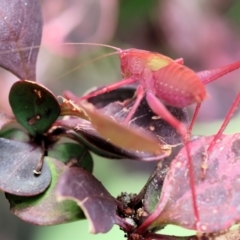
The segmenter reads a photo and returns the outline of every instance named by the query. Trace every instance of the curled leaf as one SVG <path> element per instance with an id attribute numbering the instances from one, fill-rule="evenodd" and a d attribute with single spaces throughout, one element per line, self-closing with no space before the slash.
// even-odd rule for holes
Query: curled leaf
<path id="1" fill-rule="evenodd" d="M 112 158 L 126 158 L 145 161 L 158 160 L 169 154 L 166 150 L 181 145 L 182 140 L 181 137 L 174 128 L 161 118 L 155 115 L 148 105 L 146 99 L 142 100 L 132 119 L 128 124 L 127 132 L 123 122 L 134 103 L 135 99 L 133 97 L 137 87 L 134 84 L 129 86 L 124 86 L 115 90 L 89 98 L 88 101 L 101 111 L 93 111 L 98 114 L 91 119 L 87 112 L 93 108 L 86 106 L 88 108 L 84 110 L 84 106 L 77 105 L 70 101 L 66 101 L 66 103 L 62 104 L 63 113 L 80 117 L 81 118 L 68 118 L 58 122 L 64 126 L 73 130 L 79 133 L 79 140 L 94 152 L 105 157 Z M 131 129 L 144 132 L 145 136 L 154 136 L 159 140 L 159 144 L 163 145 L 166 155 L 160 154 L 157 158 L 153 152 L 139 151 L 140 147 L 131 149 L 131 144 L 127 146 L 128 142 L 124 139 L 131 139 Z M 187 124 L 188 122 L 188 115 L 185 109 L 181 109 L 173 107 L 166 106 L 174 117 Z M 105 128 L 101 127 L 105 120 L 104 115 L 110 117 L 111 123 L 115 121 L 117 126 L 113 126 L 112 135 L 116 132 L 115 136 L 114 143 L 110 139 L 109 131 L 111 132 L 110 128 L 106 130 Z M 68 97 L 78 102 L 78 97 L 68 91 Z M 119 128 L 121 128 L 122 135 L 126 134 L 124 138 L 119 137 Z M 117 138 L 120 139 L 118 143 L 115 142 Z M 95 122 L 101 119 L 102 122 Z"/>
<path id="2" fill-rule="evenodd" d="M 123 124 L 119 123 L 114 119 L 113 119 L 108 116 L 104 115 L 100 112 L 96 111 L 91 105 L 81 106 L 88 115 L 91 123 L 95 128 L 104 138 L 117 146 L 131 150 L 154 153 L 152 154 L 157 155 L 161 155 L 165 156 L 170 154 L 171 150 L 171 146 L 161 144 L 156 138 L 148 133 L 142 129 L 129 127 Z"/>
<path id="3" fill-rule="evenodd" d="M 182 138 L 175 129 L 164 120 L 153 112 L 149 106 L 145 98 L 143 98 L 131 120 L 129 123 L 129 126 L 137 126 L 154 135 L 161 141 L 165 143 L 170 145 L 174 145 L 178 144 L 182 142 Z M 88 101 L 93 104 L 96 108 L 101 110 L 104 114 L 112 117 L 117 119 L 117 121 L 124 121 L 128 113 L 132 107 L 135 101 L 134 94 L 136 90 L 136 86 L 133 85 L 129 86 L 125 86 L 113 91 L 96 96 L 89 99 Z M 188 115 L 186 109 L 176 108 L 177 107 L 166 106 L 169 112 L 180 121 L 188 125 Z"/>
<path id="4" fill-rule="evenodd" d="M 89 121 L 89 117 L 85 111 L 80 107 L 73 102 L 69 100 L 63 99 L 62 97 L 63 101 L 60 105 L 61 111 L 60 115 L 63 116 L 75 116 Z"/>
<path id="5" fill-rule="evenodd" d="M 53 125 L 61 126 L 65 128 L 71 130 L 67 130 L 65 135 L 69 138 L 74 140 L 87 147 L 91 151 L 101 156 L 111 159 L 125 159 L 147 161 L 156 161 L 161 159 L 162 155 L 158 156 L 154 156 L 154 155 L 150 153 L 137 151 L 133 151 L 117 147 L 110 142 L 105 140 L 95 129 L 90 122 L 77 118 L 71 118 L 69 119 L 59 120 Z"/>
<path id="6" fill-rule="evenodd" d="M 169 155 L 171 152 L 171 147 L 167 145 L 161 145 L 158 139 L 142 129 L 138 128 L 135 129 L 119 123 L 116 120 L 104 115 L 100 112 L 95 109 L 92 104 L 86 104 L 82 105 L 80 104 L 76 105 L 70 101 L 66 101 L 71 103 L 73 110 L 70 114 L 76 116 L 78 116 L 77 112 L 79 111 L 80 117 L 84 111 L 84 113 L 91 124 L 99 133 L 106 141 L 108 141 L 117 146 L 131 150 L 139 151 L 144 152 L 149 152 L 155 155 L 160 155 L 159 158 Z M 77 130 L 79 125 L 75 125 L 73 128 Z"/>
<path id="7" fill-rule="evenodd" d="M 66 200 L 73 200 L 80 206 L 90 223 L 90 227 L 89 231 L 92 233 L 104 233 L 109 231 L 112 227 L 116 221 L 116 204 L 115 200 L 108 192 L 104 187 L 93 175 L 81 168 L 71 167 L 61 177 L 57 186 L 57 198 L 59 201 Z"/>

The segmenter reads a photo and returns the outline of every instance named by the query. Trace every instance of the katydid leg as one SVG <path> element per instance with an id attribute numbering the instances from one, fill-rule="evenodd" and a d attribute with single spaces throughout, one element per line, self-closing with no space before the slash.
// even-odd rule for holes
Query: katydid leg
<path id="1" fill-rule="evenodd" d="M 180 134 L 183 140 L 184 145 L 186 149 L 188 163 L 189 175 L 189 182 L 192 195 L 193 203 L 193 210 L 196 220 L 196 229 L 198 229 L 198 225 L 200 221 L 199 213 L 197 205 L 196 196 L 195 184 L 193 170 L 193 166 L 188 143 L 189 143 L 188 133 L 187 128 L 184 124 L 175 118 L 167 109 L 163 104 L 153 93 L 149 92 L 146 93 L 146 98 L 149 105 L 152 110 L 159 116 L 160 116 L 177 130 Z M 159 216 L 159 212 L 158 214 L 154 213 Z"/>
<path id="2" fill-rule="evenodd" d="M 134 103 L 134 104 L 131 109 L 124 121 L 124 124 L 128 124 L 131 119 L 136 111 L 139 105 L 145 94 L 143 87 L 140 84 L 137 88 L 136 93 L 135 93 L 137 97 Z"/>
<path id="3" fill-rule="evenodd" d="M 194 123 L 195 123 L 197 116 L 200 110 L 201 104 L 202 103 L 197 103 L 196 107 L 195 108 L 193 116 L 188 128 L 189 139 L 190 137 L 191 139 L 191 135 Z"/>
<path id="4" fill-rule="evenodd" d="M 161 117 L 177 130 L 184 138 L 187 138 L 187 133 L 188 133 L 186 125 L 182 123 L 182 122 L 178 120 L 171 114 L 160 100 L 152 93 L 148 91 L 146 94 L 146 99 L 150 107 L 157 115 Z"/>
<path id="5" fill-rule="evenodd" d="M 240 61 L 233 63 L 216 69 L 203 71 L 196 73 L 203 83 L 205 85 L 216 80 L 217 79 L 239 68 L 240 68 Z M 195 109 L 193 117 L 189 126 L 188 129 L 189 134 L 191 134 L 192 130 L 194 124 L 200 109 L 201 105 L 201 103 L 197 103 L 197 105 Z"/>
<path id="6" fill-rule="evenodd" d="M 217 141 L 223 133 L 228 124 L 231 119 L 233 115 L 237 109 L 240 102 L 240 93 L 238 93 L 238 94 L 234 101 L 225 118 L 224 121 L 221 126 L 219 130 L 209 145 L 207 149 L 205 155 L 204 153 L 204 157 L 202 165 L 202 177 L 204 178 L 206 174 L 207 166 L 208 157 L 212 150 L 213 150 L 214 146 L 215 145 Z"/>
<path id="7" fill-rule="evenodd" d="M 199 78 L 200 78 L 204 85 L 208 84 L 208 83 L 212 82 L 217 79 L 239 68 L 240 68 L 240 61 L 215 69 L 203 71 L 196 73 Z"/>
<path id="8" fill-rule="evenodd" d="M 127 78 L 115 83 L 109 85 L 103 88 L 92 93 L 90 93 L 84 96 L 76 98 L 71 92 L 67 91 L 64 92 L 64 96 L 68 99 L 74 100 L 77 103 L 81 102 L 83 100 L 88 99 L 92 97 L 98 96 L 98 95 L 106 93 L 116 89 L 122 86 L 134 83 L 134 82 L 138 81 L 138 79 L 132 78 Z M 71 98 L 72 97 L 74 98 Z"/>

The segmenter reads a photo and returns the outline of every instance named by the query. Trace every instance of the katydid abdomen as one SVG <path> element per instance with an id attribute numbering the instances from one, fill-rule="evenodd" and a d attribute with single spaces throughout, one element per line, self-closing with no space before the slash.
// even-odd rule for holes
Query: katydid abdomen
<path id="1" fill-rule="evenodd" d="M 145 89 L 148 90 L 155 94 L 159 99 L 168 105 L 181 108 L 188 106 L 195 103 L 200 103 L 206 99 L 207 95 L 206 89 L 205 89 L 204 85 L 197 75 L 190 69 L 186 67 L 175 62 L 173 62 L 168 65 L 156 71 L 152 71 L 151 79 L 144 78 L 146 79 L 144 80 L 149 82 L 146 85 L 151 89 Z M 142 84 L 145 85 L 143 82 L 142 80 Z"/>

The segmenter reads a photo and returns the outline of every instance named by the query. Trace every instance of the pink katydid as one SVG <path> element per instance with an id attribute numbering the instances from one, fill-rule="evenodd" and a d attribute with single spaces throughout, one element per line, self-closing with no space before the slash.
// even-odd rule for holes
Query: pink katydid
<path id="1" fill-rule="evenodd" d="M 189 179 L 192 193 L 194 214 L 196 218 L 196 229 L 200 218 L 196 202 L 196 197 L 190 152 L 188 148 L 189 134 L 191 131 L 202 102 L 208 97 L 208 95 L 204 85 L 211 82 L 224 75 L 240 67 L 240 61 L 234 63 L 217 69 L 204 71 L 196 73 L 187 67 L 183 65 L 183 60 L 181 59 L 174 60 L 161 54 L 137 49 L 130 49 L 124 50 L 114 47 L 102 44 L 89 43 L 89 45 L 95 45 L 113 48 L 119 54 L 123 79 L 118 82 L 109 85 L 102 89 L 79 98 L 67 91 L 65 92 L 65 96 L 74 100 L 77 102 L 111 91 L 125 85 L 137 82 L 139 82 L 136 94 L 136 101 L 124 122 L 125 124 L 129 122 L 134 113 L 144 96 L 146 96 L 146 99 L 150 107 L 153 111 L 176 129 L 182 137 L 185 144 L 188 158 L 189 174 Z M 196 109 L 189 127 L 186 126 L 170 114 L 163 103 L 172 106 L 182 108 L 190 105 L 196 103 L 197 105 Z M 202 166 L 203 170 L 203 176 L 205 175 L 207 166 L 207 158 L 205 158 Z M 212 147 L 207 148 L 206 157 L 210 152 Z M 228 115 L 226 119 L 230 118 Z"/>
<path id="2" fill-rule="evenodd" d="M 121 50 L 122 49 L 111 47 L 118 51 L 107 55 L 110 55 L 118 53 L 120 57 L 122 74 L 125 79 L 113 84 L 93 93 L 79 98 L 68 92 L 66 92 L 66 96 L 78 102 L 80 102 L 85 99 L 116 89 L 121 86 L 135 82 L 139 82 L 137 93 L 137 99 L 135 104 L 126 119 L 125 124 L 129 121 L 133 115 L 141 100 L 145 95 L 149 105 L 156 114 L 160 116 L 175 128 L 181 135 L 186 145 L 186 149 L 188 157 L 188 163 L 190 176 L 189 177 L 192 194 L 194 212 L 196 219 L 196 223 L 198 223 L 200 218 L 197 207 L 193 176 L 190 152 L 188 148 L 188 133 L 190 133 L 200 107 L 202 101 L 207 98 L 207 93 L 204 85 L 240 67 L 240 61 L 234 63 L 217 69 L 204 71 L 197 73 L 183 65 L 183 59 L 174 60 L 161 54 L 137 49 L 133 49 Z M 189 127 L 187 127 L 182 123 L 171 115 L 161 101 L 169 105 L 182 108 L 192 104 L 197 103 L 197 107 L 193 118 Z M 217 134 L 209 148 L 207 149 L 206 156 L 210 154 L 211 150 L 215 143 L 219 134 Z M 205 156 L 203 164 L 203 174 L 205 174 L 207 158 Z M 108 46 L 100 44 L 87 44 L 89 45 Z M 226 120 L 229 121 L 231 115 L 227 115 Z"/>
<path id="3" fill-rule="evenodd" d="M 190 175 L 189 179 L 193 198 L 194 211 L 196 218 L 196 222 L 199 222 L 199 215 L 196 203 L 196 194 L 195 194 L 192 168 L 191 159 L 187 143 L 188 141 L 188 134 L 191 130 L 202 101 L 208 97 L 204 85 L 240 67 L 240 61 L 234 63 L 217 69 L 205 71 L 199 73 L 195 73 L 190 69 L 182 65 L 183 61 L 182 59 L 173 60 L 170 58 L 160 54 L 137 49 L 130 49 L 124 50 L 106 45 L 102 44 L 88 43 L 72 43 L 75 45 L 93 45 L 109 47 L 118 51 L 106 55 L 110 55 L 118 53 L 120 56 L 121 64 L 121 68 L 124 79 L 116 83 L 110 85 L 98 91 L 79 98 L 69 92 L 65 92 L 66 97 L 78 102 L 92 97 L 118 88 L 121 86 L 133 83 L 139 81 L 140 83 L 137 92 L 137 98 L 136 102 L 126 119 L 125 123 L 130 120 L 134 113 L 134 112 L 141 100 L 145 95 L 148 102 L 153 111 L 160 116 L 177 130 L 181 135 L 186 145 L 186 149 L 188 157 L 188 162 Z M 160 100 L 169 105 L 177 107 L 185 107 L 197 102 L 197 107 L 190 125 L 188 128 L 182 123 L 171 115 Z M 205 174 L 206 168 L 206 159 L 204 159 L 203 170 L 203 174 Z M 212 147 L 207 150 L 206 156 L 208 155 Z M 71 43 L 66 43 L 65 45 L 71 45 Z M 214 143 L 210 145 L 214 147 Z"/>

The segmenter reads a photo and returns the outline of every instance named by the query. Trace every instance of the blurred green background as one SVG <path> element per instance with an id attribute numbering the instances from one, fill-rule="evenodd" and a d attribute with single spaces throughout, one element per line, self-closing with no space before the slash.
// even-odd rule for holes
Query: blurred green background
<path id="1" fill-rule="evenodd" d="M 37 68 L 38 81 L 44 84 L 57 94 L 61 94 L 64 89 L 68 89 L 80 95 L 90 88 L 113 82 L 121 79 L 118 57 L 115 55 L 87 64 L 91 59 L 113 51 L 106 48 L 87 46 L 68 46 L 62 47 L 58 44 L 65 42 L 91 42 L 111 44 L 118 47 L 125 48 L 133 47 L 162 53 L 173 58 L 183 57 L 187 66 L 197 71 L 214 68 L 240 60 L 240 2 L 232 0 L 212 0 L 190 1 L 168 0 L 60 0 L 40 0 L 44 21 L 44 28 L 42 40 L 42 46 L 39 56 Z M 84 221 L 51 227 L 33 226 L 18 219 L 8 211 L 9 206 L 1 192 L 0 201 L 0 240 L 64 240 L 93 239 L 97 240 L 124 239 L 123 233 L 116 226 L 107 234 L 92 235 L 88 233 L 88 222 Z M 142 163 L 125 160 L 121 161 L 107 160 L 95 156 L 95 167 L 94 174 L 115 197 L 123 191 L 136 193 L 140 191 L 154 168 L 155 163 Z M 240 70 L 206 86 L 211 97 L 204 102 L 194 129 L 194 134 L 203 135 L 215 134 L 240 87 L 239 77 Z M 2 99 L 0 108 L 10 112 L 7 100 L 8 89 L 16 78 L 1 69 L 2 87 Z M 237 114 L 227 129 L 227 133 L 234 133 L 239 131 L 239 118 Z M 177 228 L 168 228 L 168 234 L 186 234 L 186 232 Z M 194 109 L 192 105 L 189 110 L 190 115 Z M 80 66 L 77 70 L 71 71 L 75 66 Z"/>

